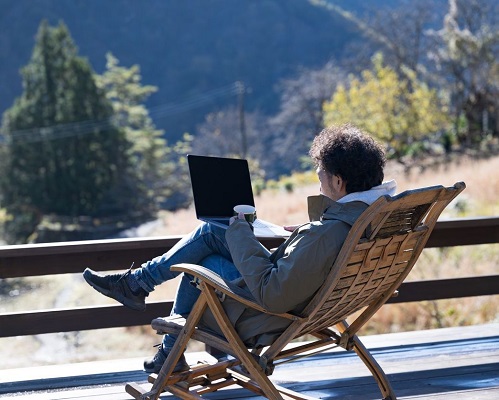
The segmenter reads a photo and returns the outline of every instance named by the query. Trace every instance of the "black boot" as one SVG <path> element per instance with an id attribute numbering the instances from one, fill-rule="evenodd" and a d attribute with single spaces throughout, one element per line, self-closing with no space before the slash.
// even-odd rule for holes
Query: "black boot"
<path id="1" fill-rule="evenodd" d="M 169 353 L 170 352 L 163 348 L 162 344 L 158 345 L 158 350 L 156 354 L 152 358 L 144 360 L 144 371 L 150 373 L 158 373 L 166 360 Z M 173 371 L 174 372 L 186 371 L 189 370 L 189 366 L 186 361 L 185 356 L 182 354 Z"/>
<path id="2" fill-rule="evenodd" d="M 136 292 L 131 290 L 126 278 L 131 274 L 131 269 L 124 273 L 119 274 L 101 275 L 86 267 L 83 276 L 87 283 L 100 293 L 106 296 L 114 299 L 126 306 L 134 310 L 143 311 L 146 309 L 145 299 L 149 294 L 141 288 Z"/>

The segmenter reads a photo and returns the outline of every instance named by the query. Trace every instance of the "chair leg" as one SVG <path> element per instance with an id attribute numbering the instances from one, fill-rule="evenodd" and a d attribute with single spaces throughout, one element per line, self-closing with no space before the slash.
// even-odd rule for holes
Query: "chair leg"
<path id="1" fill-rule="evenodd" d="M 166 385 L 166 380 L 172 373 L 174 368 L 185 349 L 189 341 L 191 336 L 197 325 L 207 305 L 205 297 L 206 296 L 200 295 L 193 307 L 186 322 L 181 334 L 177 338 L 174 345 L 160 371 L 155 381 L 151 390 L 154 399 L 157 399 Z"/>
<path id="2" fill-rule="evenodd" d="M 380 390 L 385 400 L 396 400 L 396 396 L 386 375 L 380 366 L 374 358 L 356 335 L 353 337 L 354 345 L 353 350 L 354 350 L 371 372 L 373 376 L 377 382 Z"/>
<path id="3" fill-rule="evenodd" d="M 202 286 L 202 292 L 206 294 L 206 298 L 209 307 L 216 319 L 228 342 L 232 344 L 232 347 L 238 358 L 243 364 L 250 375 L 258 384 L 268 399 L 275 400 L 282 400 L 282 396 L 265 374 L 263 370 L 247 349 L 232 325 L 223 308 L 213 288 L 209 287 L 203 281 Z"/>
<path id="4" fill-rule="evenodd" d="M 125 388 L 127 392 L 137 399 L 149 400 L 158 399 L 165 387 L 168 387 L 168 379 L 171 375 L 175 366 L 186 347 L 189 340 L 207 306 L 206 297 L 201 294 L 190 313 L 182 332 L 177 338 L 173 347 L 163 365 L 149 392 L 144 391 L 140 386 L 133 383 L 127 384 Z M 182 398 L 191 399 L 191 395 L 188 393 Z"/>
<path id="5" fill-rule="evenodd" d="M 396 400 L 396 395 L 384 371 L 358 337 L 355 335 L 351 337 L 353 344 L 353 349 L 366 366 L 370 371 L 376 381 L 381 392 L 384 400 Z M 336 325 L 341 333 L 349 327 L 345 320 Z"/>

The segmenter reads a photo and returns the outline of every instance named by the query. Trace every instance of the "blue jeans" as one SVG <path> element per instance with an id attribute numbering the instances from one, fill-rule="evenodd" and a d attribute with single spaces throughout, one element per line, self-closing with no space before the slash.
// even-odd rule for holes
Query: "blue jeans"
<path id="1" fill-rule="evenodd" d="M 154 291 L 154 287 L 166 281 L 177 277 L 180 273 L 170 271 L 170 266 L 181 263 L 189 263 L 201 265 L 218 274 L 226 280 L 232 280 L 241 276 L 234 264 L 225 238 L 225 229 L 207 223 L 203 223 L 190 234 L 184 237 L 166 253 L 143 264 L 141 268 L 137 269 L 133 273 L 140 286 L 148 292 Z M 190 284 L 192 277 L 184 274 L 178 287 L 173 307 L 172 314 L 186 315 L 190 312 L 200 293 L 199 289 Z M 163 339 L 163 347 L 167 350 L 173 346 L 176 338 L 166 334 Z"/>

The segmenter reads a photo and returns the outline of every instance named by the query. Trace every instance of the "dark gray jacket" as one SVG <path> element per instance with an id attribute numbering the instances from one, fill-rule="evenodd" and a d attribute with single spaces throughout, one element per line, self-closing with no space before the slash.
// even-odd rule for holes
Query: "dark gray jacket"
<path id="1" fill-rule="evenodd" d="M 227 230 L 226 237 L 234 263 L 242 275 L 240 279 L 230 282 L 230 286 L 236 287 L 264 308 L 275 313 L 290 312 L 299 314 L 323 283 L 352 225 L 367 207 L 365 203 L 358 201 L 339 203 L 319 194 L 308 198 L 308 207 L 310 222 L 298 227 L 287 240 L 271 253 L 261 245 L 246 222 L 242 220 L 235 221 Z M 257 345 L 269 345 L 289 325 L 291 321 L 275 316 L 265 315 L 247 307 L 227 297 L 222 305 L 244 341 L 250 347 Z M 202 325 L 219 332 L 212 315 L 208 311 L 202 319 Z"/>

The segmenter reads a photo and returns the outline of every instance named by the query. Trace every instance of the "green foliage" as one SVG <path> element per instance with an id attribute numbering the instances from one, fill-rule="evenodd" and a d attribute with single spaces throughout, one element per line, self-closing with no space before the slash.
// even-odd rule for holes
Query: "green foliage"
<path id="1" fill-rule="evenodd" d="M 185 205 L 189 199 L 190 191 L 185 154 L 189 153 L 193 139 L 191 135 L 186 134 L 170 147 L 163 136 L 164 132 L 156 128 L 144 103 L 151 94 L 157 91 L 157 87 L 150 85 L 142 85 L 142 79 L 139 65 L 134 65 L 128 68 L 119 65 L 119 60 L 109 53 L 107 57 L 106 71 L 101 75 L 96 76 L 97 85 L 105 91 L 107 99 L 111 102 L 114 112 L 113 120 L 115 125 L 119 126 L 125 133 L 127 139 L 131 144 L 128 153 L 133 173 L 138 183 L 136 197 L 140 202 L 143 210 L 155 211 L 161 208 L 176 208 Z"/>
<path id="2" fill-rule="evenodd" d="M 311 170 L 303 172 L 295 172 L 288 176 L 281 176 L 278 180 L 270 179 L 266 181 L 259 187 L 260 193 L 264 190 L 269 190 L 274 191 L 283 190 L 290 194 L 294 192 L 296 188 L 309 185 L 318 183 L 318 178 L 316 172 Z"/>
<path id="3" fill-rule="evenodd" d="M 157 202 L 163 209 L 175 209 L 187 206 L 190 202 L 191 198 L 191 189 L 186 154 L 190 153 L 192 148 L 193 136 L 186 132 L 181 139 L 176 142 L 171 146 L 167 147 L 165 155 L 161 158 L 161 174 L 159 174 L 159 181 L 156 182 L 156 186 L 158 195 Z"/>
<path id="4" fill-rule="evenodd" d="M 340 85 L 329 102 L 324 103 L 325 118 L 325 125 L 338 124 L 350 122 L 359 126 L 369 132 L 381 141 L 387 143 L 394 157 L 399 159 L 408 153 L 411 147 L 419 141 L 443 130 L 447 124 L 445 110 L 438 97 L 436 91 L 419 82 L 411 71 L 406 71 L 405 77 L 401 77 L 390 67 L 384 66 L 382 56 L 378 53 L 373 59 L 373 69 L 363 71 L 360 78 L 351 76 L 349 80 L 349 86 Z"/>
<path id="5" fill-rule="evenodd" d="M 294 188 L 293 182 L 291 180 L 287 180 L 284 184 L 284 190 L 285 188 L 286 192 L 291 193 L 293 192 Z"/>
<path id="6" fill-rule="evenodd" d="M 122 130 L 112 124 L 113 109 L 95 82 L 92 69 L 87 61 L 77 55 L 77 49 L 65 25 L 50 27 L 44 20 L 39 29 L 31 59 L 21 72 L 23 80 L 24 91 L 11 108 L 4 113 L 2 126 L 7 145 L 3 150 L 1 191 L 2 195 L 2 204 L 13 217 L 11 226 L 7 229 L 11 234 L 10 241 L 25 241 L 28 232 L 44 214 L 52 214 L 68 216 L 110 214 L 131 211 L 131 202 L 121 199 L 132 199 L 133 182 L 128 175 L 128 164 L 127 153 L 129 145 Z M 124 196 L 123 190 L 129 193 L 124 197 L 110 206 L 109 200 L 114 192 Z M 24 228 L 20 230 L 19 218 L 26 222 Z"/>
<path id="7" fill-rule="evenodd" d="M 134 65 L 129 68 L 119 66 L 119 60 L 108 52 L 107 57 L 106 71 L 101 75 L 95 76 L 98 87 L 104 91 L 114 110 L 113 120 L 114 124 L 124 131 L 127 139 L 130 144 L 127 154 L 130 161 L 131 171 L 138 183 L 137 188 L 136 198 L 140 199 L 142 208 L 147 209 L 154 207 L 154 200 L 158 198 L 157 183 L 163 174 L 165 166 L 161 164 L 169 150 L 163 137 L 163 131 L 156 129 L 147 109 L 143 104 L 151 94 L 158 89 L 153 86 L 141 84 L 141 77 L 139 65 Z"/>

